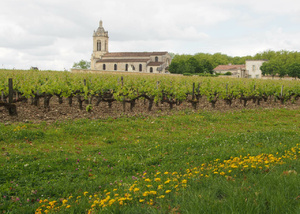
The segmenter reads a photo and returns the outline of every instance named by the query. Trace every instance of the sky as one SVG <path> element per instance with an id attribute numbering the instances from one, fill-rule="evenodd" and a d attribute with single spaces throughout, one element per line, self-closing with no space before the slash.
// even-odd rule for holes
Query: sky
<path id="1" fill-rule="evenodd" d="M 268 50 L 280 51 L 278 50 L 300 51 L 300 0 L 253 0 L 249 1 L 237 0 L 89 0 L 0 0 L 0 68 L 13 69 L 28 69 L 32 66 L 37 67 L 41 70 L 68 70 L 73 66 L 74 62 L 78 62 L 83 59 L 89 61 L 92 53 L 92 41 L 93 31 L 98 28 L 100 19 L 103 21 L 103 26 L 109 35 L 109 52 L 166 51 L 179 54 L 213 53 L 222 53 L 231 56 L 240 56 L 251 55 Z"/>

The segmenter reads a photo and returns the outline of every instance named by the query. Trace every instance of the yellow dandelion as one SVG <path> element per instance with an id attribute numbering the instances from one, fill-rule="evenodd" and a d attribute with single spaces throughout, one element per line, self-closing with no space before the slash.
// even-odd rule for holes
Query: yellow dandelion
<path id="1" fill-rule="evenodd" d="M 171 180 L 168 179 L 168 180 L 163 183 L 167 184 L 170 183 Z"/>
<path id="2" fill-rule="evenodd" d="M 110 207 L 116 200 L 115 199 L 111 199 L 109 202 Z"/>
<path id="3" fill-rule="evenodd" d="M 148 196 L 149 192 L 147 191 L 146 191 L 142 194 L 144 197 Z"/>

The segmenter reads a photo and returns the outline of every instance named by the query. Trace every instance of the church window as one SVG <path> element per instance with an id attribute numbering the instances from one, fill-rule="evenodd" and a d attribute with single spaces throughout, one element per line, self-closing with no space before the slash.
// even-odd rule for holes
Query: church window
<path id="1" fill-rule="evenodd" d="M 128 71 L 128 64 L 126 64 L 125 67 L 125 71 Z"/>
<path id="2" fill-rule="evenodd" d="M 114 70 L 117 70 L 117 64 L 114 64 Z"/>
<path id="3" fill-rule="evenodd" d="M 153 69 L 154 68 L 150 67 L 150 73 L 153 73 Z"/>
<path id="4" fill-rule="evenodd" d="M 101 41 L 97 41 L 97 51 L 101 51 Z"/>
<path id="5" fill-rule="evenodd" d="M 103 70 L 106 70 L 106 66 L 107 65 L 103 64 Z"/>
<path id="6" fill-rule="evenodd" d="M 142 64 L 139 64 L 139 70 L 141 73 L 142 69 Z"/>
<path id="7" fill-rule="evenodd" d="M 158 62 L 158 57 L 156 55 L 155 60 L 155 62 Z"/>

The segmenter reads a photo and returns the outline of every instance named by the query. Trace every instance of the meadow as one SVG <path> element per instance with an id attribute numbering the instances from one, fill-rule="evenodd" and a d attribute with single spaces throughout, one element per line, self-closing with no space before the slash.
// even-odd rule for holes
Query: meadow
<path id="1" fill-rule="evenodd" d="M 186 110 L 175 112 L 171 115 L 124 117 L 95 120 L 85 119 L 71 120 L 49 123 L 44 122 L 36 123 L 29 122 L 23 123 L 0 123 L 0 213 L 208 213 L 300 213 L 300 166 L 299 162 L 300 152 L 300 117 L 299 108 L 291 109 L 280 108 L 272 109 L 262 109 L 258 108 L 227 111 Z"/>

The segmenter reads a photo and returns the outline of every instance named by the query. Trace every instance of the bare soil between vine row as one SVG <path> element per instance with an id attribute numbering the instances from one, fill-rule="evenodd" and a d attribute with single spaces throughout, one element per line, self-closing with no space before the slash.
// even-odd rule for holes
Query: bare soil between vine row
<path id="1" fill-rule="evenodd" d="M 278 101 L 276 102 L 268 100 L 267 102 L 261 101 L 259 106 L 252 101 L 248 101 L 246 107 L 238 100 L 233 100 L 231 107 L 222 100 L 218 100 L 214 109 L 205 97 L 201 98 L 196 110 L 192 108 L 192 103 L 184 102 L 179 105 L 173 105 L 173 109 L 171 111 L 168 103 L 158 104 L 158 107 L 154 104 L 151 111 L 148 111 L 148 101 L 141 100 L 137 100 L 132 112 L 130 109 L 130 104 L 126 102 L 126 108 L 124 113 L 122 102 L 116 101 L 112 103 L 112 108 L 108 108 L 108 103 L 104 102 L 100 102 L 99 106 L 95 106 L 96 100 L 91 101 L 93 106 L 91 111 L 87 113 L 86 108 L 87 104 L 83 103 L 83 110 L 79 110 L 79 105 L 76 99 L 73 99 L 73 105 L 70 107 L 67 99 L 64 99 L 62 104 L 59 104 L 57 97 L 53 97 L 50 102 L 50 110 L 45 109 L 43 105 L 43 99 L 40 100 L 40 106 L 35 106 L 30 104 L 31 102 L 26 103 L 20 102 L 16 103 L 18 116 L 10 116 L 7 109 L 0 107 L 0 122 L 4 123 L 15 122 L 29 122 L 38 123 L 44 121 L 50 123 L 57 121 L 72 120 L 84 118 L 93 119 L 105 119 L 110 117 L 115 118 L 127 116 L 129 117 L 136 116 L 149 116 L 147 115 L 155 116 L 170 115 L 182 110 L 193 111 L 234 111 L 244 109 L 256 109 L 277 108 L 300 109 L 300 98 L 292 104 L 289 100 L 283 105 Z"/>

